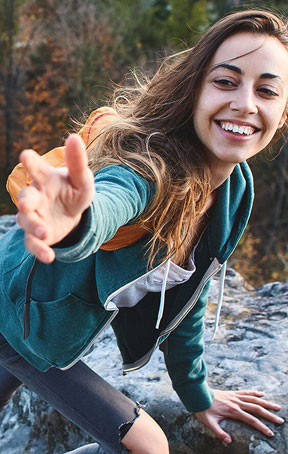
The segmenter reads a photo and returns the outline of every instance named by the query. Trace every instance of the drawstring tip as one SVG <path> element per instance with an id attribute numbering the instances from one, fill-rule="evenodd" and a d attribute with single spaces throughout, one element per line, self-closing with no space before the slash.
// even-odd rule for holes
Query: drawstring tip
<path id="1" fill-rule="evenodd" d="M 30 301 L 25 304 L 24 313 L 24 332 L 23 336 L 24 340 L 26 340 L 30 333 L 30 318 L 29 314 L 30 306 Z"/>
<path id="2" fill-rule="evenodd" d="M 214 329 L 211 337 L 208 343 L 212 343 L 214 339 L 215 338 L 219 323 L 220 317 L 221 308 L 223 300 L 224 288 L 225 278 L 227 266 L 227 262 L 226 260 L 223 264 L 221 271 L 220 277 L 219 288 L 219 292 L 216 312 Z"/>
<path id="3" fill-rule="evenodd" d="M 164 310 L 165 296 L 166 287 L 169 271 L 170 267 L 171 259 L 168 259 L 165 269 L 164 275 L 162 283 L 161 291 L 160 302 L 158 313 L 157 321 L 155 327 L 155 329 L 159 330 L 161 320 L 162 320 Z"/>

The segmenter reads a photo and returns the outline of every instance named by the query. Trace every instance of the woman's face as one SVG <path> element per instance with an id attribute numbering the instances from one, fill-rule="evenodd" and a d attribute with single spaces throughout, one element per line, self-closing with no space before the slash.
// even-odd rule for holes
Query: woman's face
<path id="1" fill-rule="evenodd" d="M 197 135 L 206 148 L 209 154 L 212 171 L 229 175 L 236 164 L 241 162 L 255 155 L 268 145 L 278 128 L 282 127 L 286 117 L 288 90 L 288 51 L 280 41 L 272 37 L 246 32 L 240 32 L 226 39 L 214 54 L 202 84 L 194 115 L 194 125 Z"/>

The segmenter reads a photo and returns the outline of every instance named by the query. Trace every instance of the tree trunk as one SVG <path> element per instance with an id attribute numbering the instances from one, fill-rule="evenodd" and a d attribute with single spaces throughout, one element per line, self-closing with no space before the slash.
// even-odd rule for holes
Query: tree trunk
<path id="1" fill-rule="evenodd" d="M 5 147 L 6 153 L 6 159 L 5 168 L 7 173 L 11 170 L 12 162 L 13 138 L 13 90 L 15 87 L 15 77 L 13 69 L 14 64 L 13 63 L 13 39 L 14 17 L 14 0 L 10 0 L 7 4 L 7 15 L 8 35 L 9 39 L 8 44 L 8 48 L 7 69 L 5 79 L 5 103 L 4 107 L 5 129 L 5 135 L 6 143 Z"/>

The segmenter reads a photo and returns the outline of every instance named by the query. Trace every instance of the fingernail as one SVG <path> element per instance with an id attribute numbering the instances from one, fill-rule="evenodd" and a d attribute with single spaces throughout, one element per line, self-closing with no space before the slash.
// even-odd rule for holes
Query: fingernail
<path id="1" fill-rule="evenodd" d="M 285 422 L 286 421 L 282 418 L 281 417 L 277 417 L 277 423 L 281 424 Z"/>
<path id="2" fill-rule="evenodd" d="M 271 437 L 275 436 L 274 435 L 274 434 L 271 430 L 267 430 L 267 435 Z"/>
<path id="3" fill-rule="evenodd" d="M 227 444 L 231 444 L 231 438 L 230 437 L 226 437 L 223 439 L 223 443 Z"/>

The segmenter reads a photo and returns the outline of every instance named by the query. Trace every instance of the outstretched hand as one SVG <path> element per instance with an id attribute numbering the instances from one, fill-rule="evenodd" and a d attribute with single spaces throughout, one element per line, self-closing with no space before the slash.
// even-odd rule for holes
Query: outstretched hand
<path id="1" fill-rule="evenodd" d="M 77 227 L 81 219 L 82 213 L 89 207 L 95 192 L 93 175 L 88 166 L 88 161 L 84 143 L 77 134 L 71 134 L 65 142 L 65 162 L 67 167 L 55 168 L 45 163 L 34 150 L 25 150 L 21 153 L 20 158 L 24 168 L 32 178 L 33 185 L 20 190 L 18 207 L 17 222 L 25 232 L 25 246 L 36 258 L 45 263 L 51 263 L 55 257 L 55 253 L 50 246 L 59 242 Z"/>
<path id="2" fill-rule="evenodd" d="M 259 416 L 273 423 L 282 424 L 284 420 L 268 410 L 280 410 L 280 406 L 274 403 L 265 400 L 261 398 L 264 394 L 257 391 L 228 391 L 214 390 L 214 400 L 212 406 L 208 409 L 201 412 L 195 413 L 196 417 L 210 429 L 215 435 L 218 438 L 227 444 L 232 444 L 232 437 L 220 427 L 219 422 L 224 419 L 229 418 L 240 420 L 252 426 L 267 436 L 271 437 L 274 435 L 270 428 L 258 419 Z"/>

